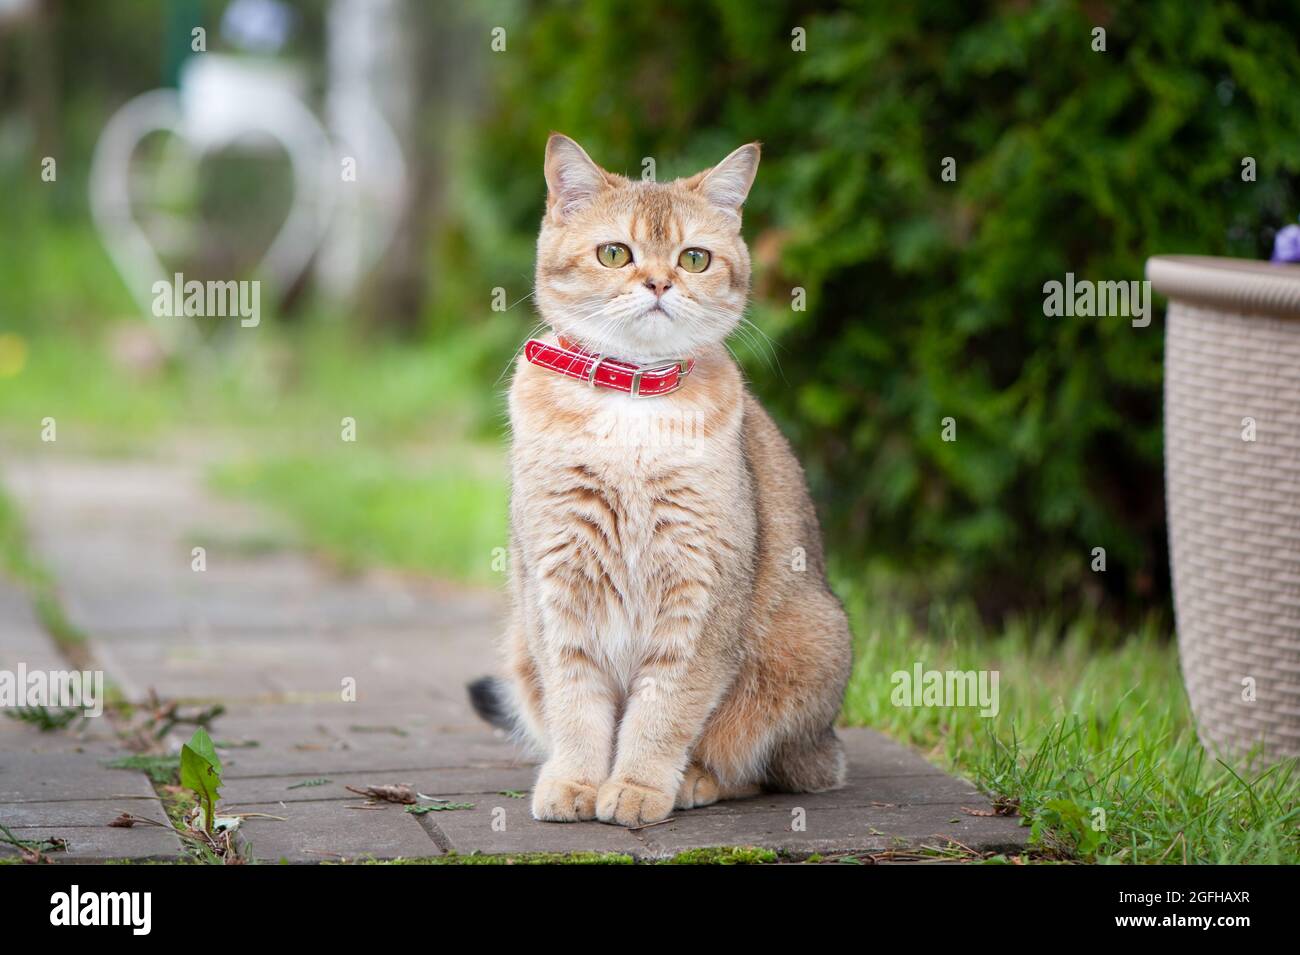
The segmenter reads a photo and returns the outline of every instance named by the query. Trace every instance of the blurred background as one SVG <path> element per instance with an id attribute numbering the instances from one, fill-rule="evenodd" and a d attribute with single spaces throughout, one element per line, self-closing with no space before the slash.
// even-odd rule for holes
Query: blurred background
<path id="1" fill-rule="evenodd" d="M 1138 280 L 1151 253 L 1267 256 L 1275 232 L 1300 213 L 1300 9 L 1293 2 L 1213 3 L 1202 0 L 847 3 L 668 0 L 658 3 L 364 0 L 0 0 L 0 452 L 38 443 L 42 418 L 57 418 L 60 444 L 94 453 L 201 456 L 222 492 L 255 497 L 293 517 L 306 542 L 346 566 L 381 564 L 492 585 L 492 554 L 506 539 L 503 396 L 513 353 L 537 322 L 530 300 L 533 242 L 544 202 L 542 147 L 551 129 L 574 135 L 605 167 L 636 177 L 653 157 L 659 180 L 694 173 L 750 139 L 764 142 L 764 160 L 744 218 L 755 260 L 752 332 L 731 342 L 751 382 L 804 460 L 826 528 L 840 592 L 933 618 L 939 608 L 1001 623 L 1028 614 L 1102 635 L 1140 621 L 1167 630 L 1169 593 L 1161 475 L 1161 309 L 1145 329 L 1121 319 L 1045 319 L 1042 284 L 1061 279 Z M 151 282 L 178 272 L 196 280 L 262 279 L 261 322 L 151 316 Z M 357 420 L 357 443 L 339 441 L 341 418 Z M 958 441 L 941 440 L 943 418 L 956 419 Z M 1090 569 L 1095 547 L 1107 552 L 1105 573 Z"/>
<path id="2" fill-rule="evenodd" d="M 1267 259 L 1275 234 L 1300 214 L 1300 7 L 1291 0 L 922 0 L 914 3 L 675 0 L 646 3 L 380 0 L 0 0 L 0 480 L 49 455 L 114 457 L 124 473 L 200 473 L 218 495 L 265 505 L 257 532 L 174 523 L 188 542 L 250 557 L 306 547 L 344 576 L 392 571 L 477 588 L 502 588 L 507 514 L 504 400 L 513 356 L 538 321 L 531 301 L 534 238 L 544 206 L 543 147 L 550 130 L 568 132 L 609 170 L 664 179 L 693 173 L 755 138 L 765 147 L 743 225 L 755 262 L 750 326 L 728 344 L 806 466 L 827 536 L 833 582 L 853 621 L 855 665 L 841 718 L 908 741 L 1018 809 L 1054 857 L 1122 861 L 1288 861 L 1300 860 L 1300 773 L 1247 777 L 1210 759 L 1197 741 L 1172 637 L 1161 449 L 1163 301 L 1143 329 L 1124 318 L 1046 318 L 1046 281 L 1140 281 L 1148 255 L 1176 252 Z M 1001 674 L 1001 712 L 991 720 L 968 708 L 894 706 L 888 674 L 921 666 Z M 154 282 L 260 282 L 259 318 L 155 315 Z M 20 510 L 0 489 L 0 567 L 29 582 L 50 634 L 64 633 L 56 579 L 31 565 Z M 1096 806 L 1111 807 L 1107 838 L 1092 825 Z"/>

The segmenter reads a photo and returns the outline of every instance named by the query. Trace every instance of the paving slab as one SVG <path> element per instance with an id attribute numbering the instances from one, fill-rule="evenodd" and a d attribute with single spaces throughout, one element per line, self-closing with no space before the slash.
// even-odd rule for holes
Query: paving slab
<path id="1" fill-rule="evenodd" d="M 123 811 L 158 822 L 167 822 L 161 806 L 156 799 L 114 798 L 105 792 L 105 799 L 65 800 L 46 802 L 23 801 L 0 806 L 0 823 L 15 829 L 47 827 L 58 828 L 104 828 Z"/>
<path id="2" fill-rule="evenodd" d="M 987 800 L 976 787 L 964 780 L 941 774 L 928 774 L 920 776 L 884 776 L 851 783 L 842 789 L 829 792 L 793 794 L 781 793 L 767 793 L 744 799 L 721 802 L 692 812 L 705 813 L 753 813 L 774 810 L 786 812 L 799 808 L 808 810 L 828 808 L 886 808 L 903 805 L 952 806 L 964 805 L 973 808 L 987 808 Z"/>
<path id="3" fill-rule="evenodd" d="M 120 752 L 120 742 L 108 721 L 103 719 L 76 722 L 69 729 L 44 731 L 32 725 L 11 718 L 0 711 L 0 754 L 15 753 L 48 754 L 52 753 L 83 754 L 106 757 Z"/>
<path id="4" fill-rule="evenodd" d="M 418 817 L 434 839 L 447 850 L 463 855 L 479 852 L 485 854 L 511 854 L 529 852 L 579 852 L 618 853 L 647 858 L 651 853 L 635 833 L 626 829 L 597 822 L 555 823 L 538 822 L 531 817 L 529 800 L 504 797 L 494 793 L 465 795 L 463 801 L 475 804 L 473 809 L 429 813 Z"/>
<path id="5" fill-rule="evenodd" d="M 0 669 L 15 673 L 22 664 L 28 671 L 64 671 L 72 669 L 39 623 L 29 595 L 24 589 L 0 577 Z M 102 717 L 75 721 L 67 730 L 47 731 L 14 717 L 13 711 L 0 708 L 0 754 L 23 752 L 101 752 L 115 750 L 115 738 L 108 721 Z"/>
<path id="6" fill-rule="evenodd" d="M 30 670 L 41 669 L 67 669 L 67 665 L 39 623 L 28 594 L 15 584 L 0 577 L 0 668 L 14 671 L 21 662 Z"/>
<path id="7" fill-rule="evenodd" d="M 495 790 L 466 794 L 457 801 L 473 802 L 476 810 L 430 813 L 421 818 L 448 851 L 494 853 L 537 851 L 625 852 L 644 859 L 662 859 L 688 849 L 750 844 L 778 850 L 796 857 L 833 851 L 877 852 L 922 844 L 943 847 L 951 840 L 980 852 L 1022 848 L 1029 832 L 1013 817 L 971 815 L 991 810 L 987 798 L 969 782 L 944 774 L 914 754 L 869 729 L 841 729 L 851 767 L 849 785 L 837 791 L 815 794 L 767 794 L 674 813 L 673 821 L 630 831 L 596 822 L 561 824 L 532 821 L 528 801 L 503 797 Z"/>
<path id="8" fill-rule="evenodd" d="M 396 804 L 370 809 L 349 808 L 355 804 L 338 801 L 251 804 L 239 807 L 241 812 L 260 812 L 283 819 L 247 818 L 239 829 L 241 841 L 250 846 L 252 856 L 259 861 L 315 862 L 372 859 L 420 858 L 440 855 L 442 850 L 415 816 Z"/>
<path id="9" fill-rule="evenodd" d="M 688 849 L 741 845 L 769 848 L 797 857 L 815 853 L 842 852 L 879 852 L 923 846 L 946 848 L 950 841 L 977 851 L 1013 851 L 1023 848 L 1027 831 L 1007 817 L 980 817 L 963 814 L 954 806 L 910 805 L 887 807 L 845 807 L 810 809 L 798 816 L 793 812 L 775 811 L 728 813 L 691 811 L 679 814 L 672 822 L 640 830 L 650 857 L 666 857 Z"/>
<path id="10" fill-rule="evenodd" d="M 946 775 L 943 771 L 913 750 L 895 743 L 882 734 L 863 728 L 841 728 L 837 731 L 844 745 L 848 762 L 846 778 L 849 786 L 870 779 L 892 776 Z"/>
<path id="11" fill-rule="evenodd" d="M 97 863 L 113 861 L 179 861 L 185 858 L 179 838 L 171 831 L 156 827 L 138 825 L 131 828 L 95 827 L 38 827 L 15 829 L 15 835 L 25 839 L 62 838 L 66 843 L 66 849 L 46 854 L 46 858 L 53 863 Z M 0 857 L 18 855 L 19 851 L 12 846 L 0 844 Z"/>
<path id="12" fill-rule="evenodd" d="M 350 772 L 382 773 L 472 767 L 515 767 L 526 764 L 526 757 L 509 744 L 488 734 L 445 734 L 426 738 L 414 737 L 403 739 L 387 737 L 344 748 L 331 748 L 284 750 L 265 746 L 223 754 L 227 779 L 255 776 L 278 776 L 303 773 L 313 776 Z"/>
<path id="13" fill-rule="evenodd" d="M 350 584 L 333 584 L 340 592 L 285 594 L 263 585 L 255 590 L 241 583 L 230 584 L 207 578 L 204 573 L 189 571 L 192 579 L 184 589 L 156 580 L 152 586 L 138 577 L 122 581 L 122 588 L 104 589 L 102 575 L 94 579 L 96 589 L 85 588 L 68 596 L 65 606 L 68 618 L 79 628 L 105 636 L 124 636 L 182 632 L 203 627 L 213 632 L 241 632 L 247 629 L 313 633 L 346 632 L 358 627 L 416 627 L 433 616 L 436 609 L 406 595 L 396 595 Z"/>
<path id="14" fill-rule="evenodd" d="M 18 803 L 32 802 L 47 803 L 59 801 L 122 797 L 154 797 L 152 786 L 143 774 L 135 771 L 110 768 L 104 765 L 106 757 L 82 753 L 33 753 L 0 751 L 0 807 Z"/>
<path id="15" fill-rule="evenodd" d="M 182 859 L 185 855 L 180 840 L 172 830 L 142 824 L 128 829 L 107 825 L 123 811 L 165 823 L 166 813 L 145 776 L 139 772 L 109 769 L 103 766 L 103 753 L 35 753 L 0 750 L 0 821 L 22 839 L 58 837 L 68 842 L 68 851 L 49 853 L 51 861 L 78 861 Z M 0 853 L 16 854 L 15 847 L 0 845 Z"/>
<path id="16" fill-rule="evenodd" d="M 418 793 L 436 797 L 457 797 L 452 801 L 466 801 L 459 797 L 490 795 L 497 800 L 511 798 L 502 794 L 508 791 L 528 793 L 536 771 L 531 767 L 479 767 L 411 770 L 386 773 L 364 772 L 336 773 L 332 775 L 304 775 L 239 777 L 229 779 L 222 791 L 222 804 L 234 810 L 255 803 L 282 803 L 339 800 L 359 802 L 361 797 L 345 788 L 363 789 L 371 785 L 408 784 Z M 320 779 L 327 779 L 327 783 L 303 785 Z"/>
<path id="17" fill-rule="evenodd" d="M 864 728 L 842 730 L 849 764 L 847 787 L 825 794 L 769 794 L 678 813 L 667 823 L 630 831 L 594 822 L 560 824 L 535 822 L 527 799 L 502 794 L 532 787 L 535 758 L 477 721 L 464 698 L 465 680 L 493 670 L 504 605 L 496 594 L 380 572 L 344 576 L 293 550 L 249 553 L 213 542 L 203 574 L 189 570 L 193 542 L 267 533 L 267 516 L 252 506 L 212 498 L 196 464 L 69 460 L 52 453 L 6 467 L 3 478 L 20 501 L 40 559 L 53 571 L 73 619 L 88 634 L 90 651 L 131 699 L 142 699 L 152 687 L 166 698 L 223 702 L 227 709 L 210 727 L 215 740 L 257 744 L 224 749 L 223 807 L 284 818 L 247 818 L 239 833 L 258 859 L 300 862 L 463 853 L 616 852 L 657 860 L 691 848 L 756 844 L 800 856 L 814 852 L 873 851 L 955 842 L 981 852 L 1022 847 L 1028 834 L 1016 818 L 988 815 L 989 801 L 971 784 L 940 771 L 915 752 Z M 128 857 L 130 852 L 180 855 L 175 834 L 103 827 L 132 795 L 138 813 L 161 819 L 163 812 L 143 774 L 105 769 L 99 752 L 34 752 L 30 727 L 0 732 L 0 815 L 27 832 L 73 833 L 77 847 L 67 858 Z M 16 654 L 58 661 L 23 598 L 0 588 L 0 663 Z M 473 803 L 473 809 L 411 814 L 396 805 L 361 810 L 362 799 L 344 788 L 407 782 L 424 794 Z M 356 700 L 342 700 L 343 679 L 355 680 Z M 296 786 L 321 776 L 328 784 Z M 167 741 L 175 748 L 188 729 Z"/>
<path id="18" fill-rule="evenodd" d="M 434 696 L 410 698 L 406 703 L 339 702 L 332 691 L 325 700 L 325 694 L 301 694 L 272 703 L 228 707 L 219 724 L 223 739 L 238 739 L 286 748 L 293 745 L 330 742 L 351 743 L 360 746 L 390 736 L 398 739 L 433 738 L 444 732 L 482 731 L 482 724 L 460 700 L 453 701 Z"/>

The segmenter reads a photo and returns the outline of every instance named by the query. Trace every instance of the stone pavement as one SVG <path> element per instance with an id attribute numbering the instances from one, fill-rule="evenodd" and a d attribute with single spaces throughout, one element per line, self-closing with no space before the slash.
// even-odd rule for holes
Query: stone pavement
<path id="1" fill-rule="evenodd" d="M 653 859 L 700 847 L 751 845 L 805 854 L 946 845 L 949 840 L 978 851 L 1019 849 L 1027 833 L 1014 818 L 974 815 L 989 803 L 975 788 L 936 769 L 913 753 L 868 730 L 843 730 L 851 763 L 850 786 L 832 794 L 763 796 L 675 814 L 673 821 L 633 831 L 596 823 L 542 824 L 528 815 L 533 763 L 508 741 L 478 723 L 464 700 L 464 682 L 492 669 L 501 609 L 497 595 L 383 572 L 345 577 L 301 553 L 249 545 L 266 539 L 273 520 L 257 508 L 213 498 L 196 467 L 140 461 L 74 460 L 51 454 L 5 463 L 0 478 L 24 515 L 37 558 L 54 573 L 66 617 L 89 638 L 89 653 L 128 699 L 143 700 L 151 689 L 163 698 L 226 706 L 211 728 L 226 767 L 222 808 L 276 818 L 247 818 L 239 832 L 255 859 L 300 862 L 489 853 L 600 851 Z M 107 717 L 76 736 L 0 719 L 0 821 L 24 839 L 58 835 L 69 843 L 53 860 L 178 858 L 183 852 L 175 834 L 151 827 L 111 828 L 105 824 L 123 810 L 162 821 L 164 810 L 143 773 L 104 767 L 121 750 Z M 0 581 L 0 667 L 67 669 L 17 589 Z M 474 807 L 416 814 L 390 803 L 372 809 L 346 787 L 409 782 L 419 793 Z M 206 547 L 206 571 L 191 569 L 195 546 Z M 173 747 L 189 734 L 187 729 L 173 734 Z"/>

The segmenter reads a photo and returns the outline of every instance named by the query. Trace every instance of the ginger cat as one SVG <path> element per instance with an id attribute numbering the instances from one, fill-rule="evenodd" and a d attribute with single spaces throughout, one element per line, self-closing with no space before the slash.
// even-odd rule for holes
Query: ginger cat
<path id="1" fill-rule="evenodd" d="M 576 142 L 556 133 L 546 147 L 547 206 L 538 242 L 535 301 L 554 335 L 528 344 L 512 383 L 511 617 L 506 637 L 507 679 L 483 678 L 469 687 L 478 714 L 532 742 L 545 757 L 532 793 L 532 813 L 540 821 L 598 820 L 632 827 L 661 820 L 674 811 L 771 790 L 822 791 L 843 785 L 846 759 L 833 729 L 851 666 L 851 638 L 844 611 L 826 582 L 820 531 L 800 467 L 783 436 L 747 389 L 723 342 L 741 320 L 750 288 L 750 259 L 740 232 L 741 210 L 758 168 L 759 146 L 743 145 L 710 170 L 670 183 L 632 181 L 599 168 Z"/>

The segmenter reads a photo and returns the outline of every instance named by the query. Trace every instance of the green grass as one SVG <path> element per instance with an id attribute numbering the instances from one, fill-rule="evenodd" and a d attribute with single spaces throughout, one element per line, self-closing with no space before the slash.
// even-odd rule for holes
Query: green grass
<path id="1" fill-rule="evenodd" d="M 670 865 L 754 865 L 769 864 L 778 861 L 778 854 L 773 850 L 747 846 L 733 846 L 729 847 L 716 847 L 686 850 L 660 863 Z"/>
<path id="2" fill-rule="evenodd" d="M 27 548 L 26 533 L 20 514 L 11 499 L 0 488 L 0 570 L 17 582 L 32 588 L 48 588 L 51 584 L 50 578 L 31 557 Z"/>
<path id="3" fill-rule="evenodd" d="M 350 338 L 343 329 L 319 318 L 295 335 L 270 329 L 241 347 L 146 373 L 127 371 L 110 358 L 111 346 L 97 336 L 37 335 L 22 339 L 22 367 L 0 378 L 0 434 L 7 444 L 36 455 L 50 448 L 39 441 L 42 419 L 57 420 L 57 448 L 96 454 L 154 454 L 161 448 L 205 448 L 213 486 L 222 492 L 263 501 L 294 519 L 298 538 L 349 568 L 381 564 L 486 584 L 500 579 L 499 549 L 506 547 L 506 479 L 503 455 L 496 437 L 497 395 L 478 380 L 494 367 L 481 345 L 462 337 L 433 344 L 368 345 Z M 231 541 L 233 547 L 275 549 L 285 542 L 269 534 L 263 541 Z M 68 630 L 50 603 L 47 623 L 55 630 Z M 354 421 L 353 440 L 345 440 L 343 419 Z M 195 528 L 197 537 L 213 539 L 212 529 Z"/>
<path id="4" fill-rule="evenodd" d="M 356 444 L 389 450 L 435 447 L 449 437 L 455 442 L 484 438 L 479 423 L 494 420 L 500 390 L 483 389 L 480 377 L 494 368 L 486 347 L 466 336 L 430 344 L 366 343 L 340 325 L 318 316 L 295 333 L 267 325 L 235 340 L 232 348 L 205 352 L 149 370 L 132 370 L 113 357 L 115 336 L 125 331 L 136 337 L 145 329 L 139 321 L 122 322 L 115 328 L 68 328 L 29 336 L 7 331 L 21 351 L 21 362 L 0 374 L 0 430 L 16 446 L 40 446 L 41 420 L 52 416 L 58 423 L 58 444 L 93 450 L 138 452 L 155 450 L 160 441 L 194 432 L 256 449 L 312 449 L 341 444 L 341 419 L 356 420 Z"/>
<path id="5" fill-rule="evenodd" d="M 111 760 L 105 763 L 106 768 L 139 771 L 147 775 L 152 782 L 161 785 L 179 785 L 179 758 L 175 755 L 132 755 Z"/>
<path id="6" fill-rule="evenodd" d="M 1300 776 L 1293 761 L 1255 772 L 1215 761 L 1198 743 L 1179 672 L 1176 647 L 1151 625 L 1116 643 L 1085 622 L 1073 623 L 1061 639 L 1056 622 L 1014 623 L 992 634 L 969 614 L 934 615 L 925 633 L 905 615 L 875 608 L 863 592 L 852 591 L 848 604 L 857 639 L 855 667 L 843 710 L 846 723 L 871 726 L 923 749 L 934 760 L 973 779 L 989 792 L 1016 805 L 1032 829 L 1032 843 L 1040 856 L 1097 862 L 1300 863 Z M 934 670 L 999 670 L 1000 711 L 995 718 L 981 718 L 975 708 L 894 706 L 891 673 L 911 670 L 917 661 Z"/>
<path id="7" fill-rule="evenodd" d="M 21 516 L 13 503 L 0 486 L 0 572 L 27 590 L 39 621 L 69 660 L 80 665 L 88 663 L 85 636 L 65 615 L 52 577 L 30 553 Z M 113 688 L 109 698 L 115 698 L 118 692 Z"/>
<path id="8" fill-rule="evenodd" d="M 329 454 L 255 460 L 223 467 L 216 472 L 215 486 L 222 491 L 252 496 L 291 516 L 307 542 L 323 550 L 349 569 L 381 564 L 482 583 L 502 579 L 493 562 L 507 542 L 507 490 L 502 462 L 494 455 L 477 454 L 471 447 L 442 460 L 413 465 L 396 464 L 383 455 L 361 449 L 340 450 Z"/>

